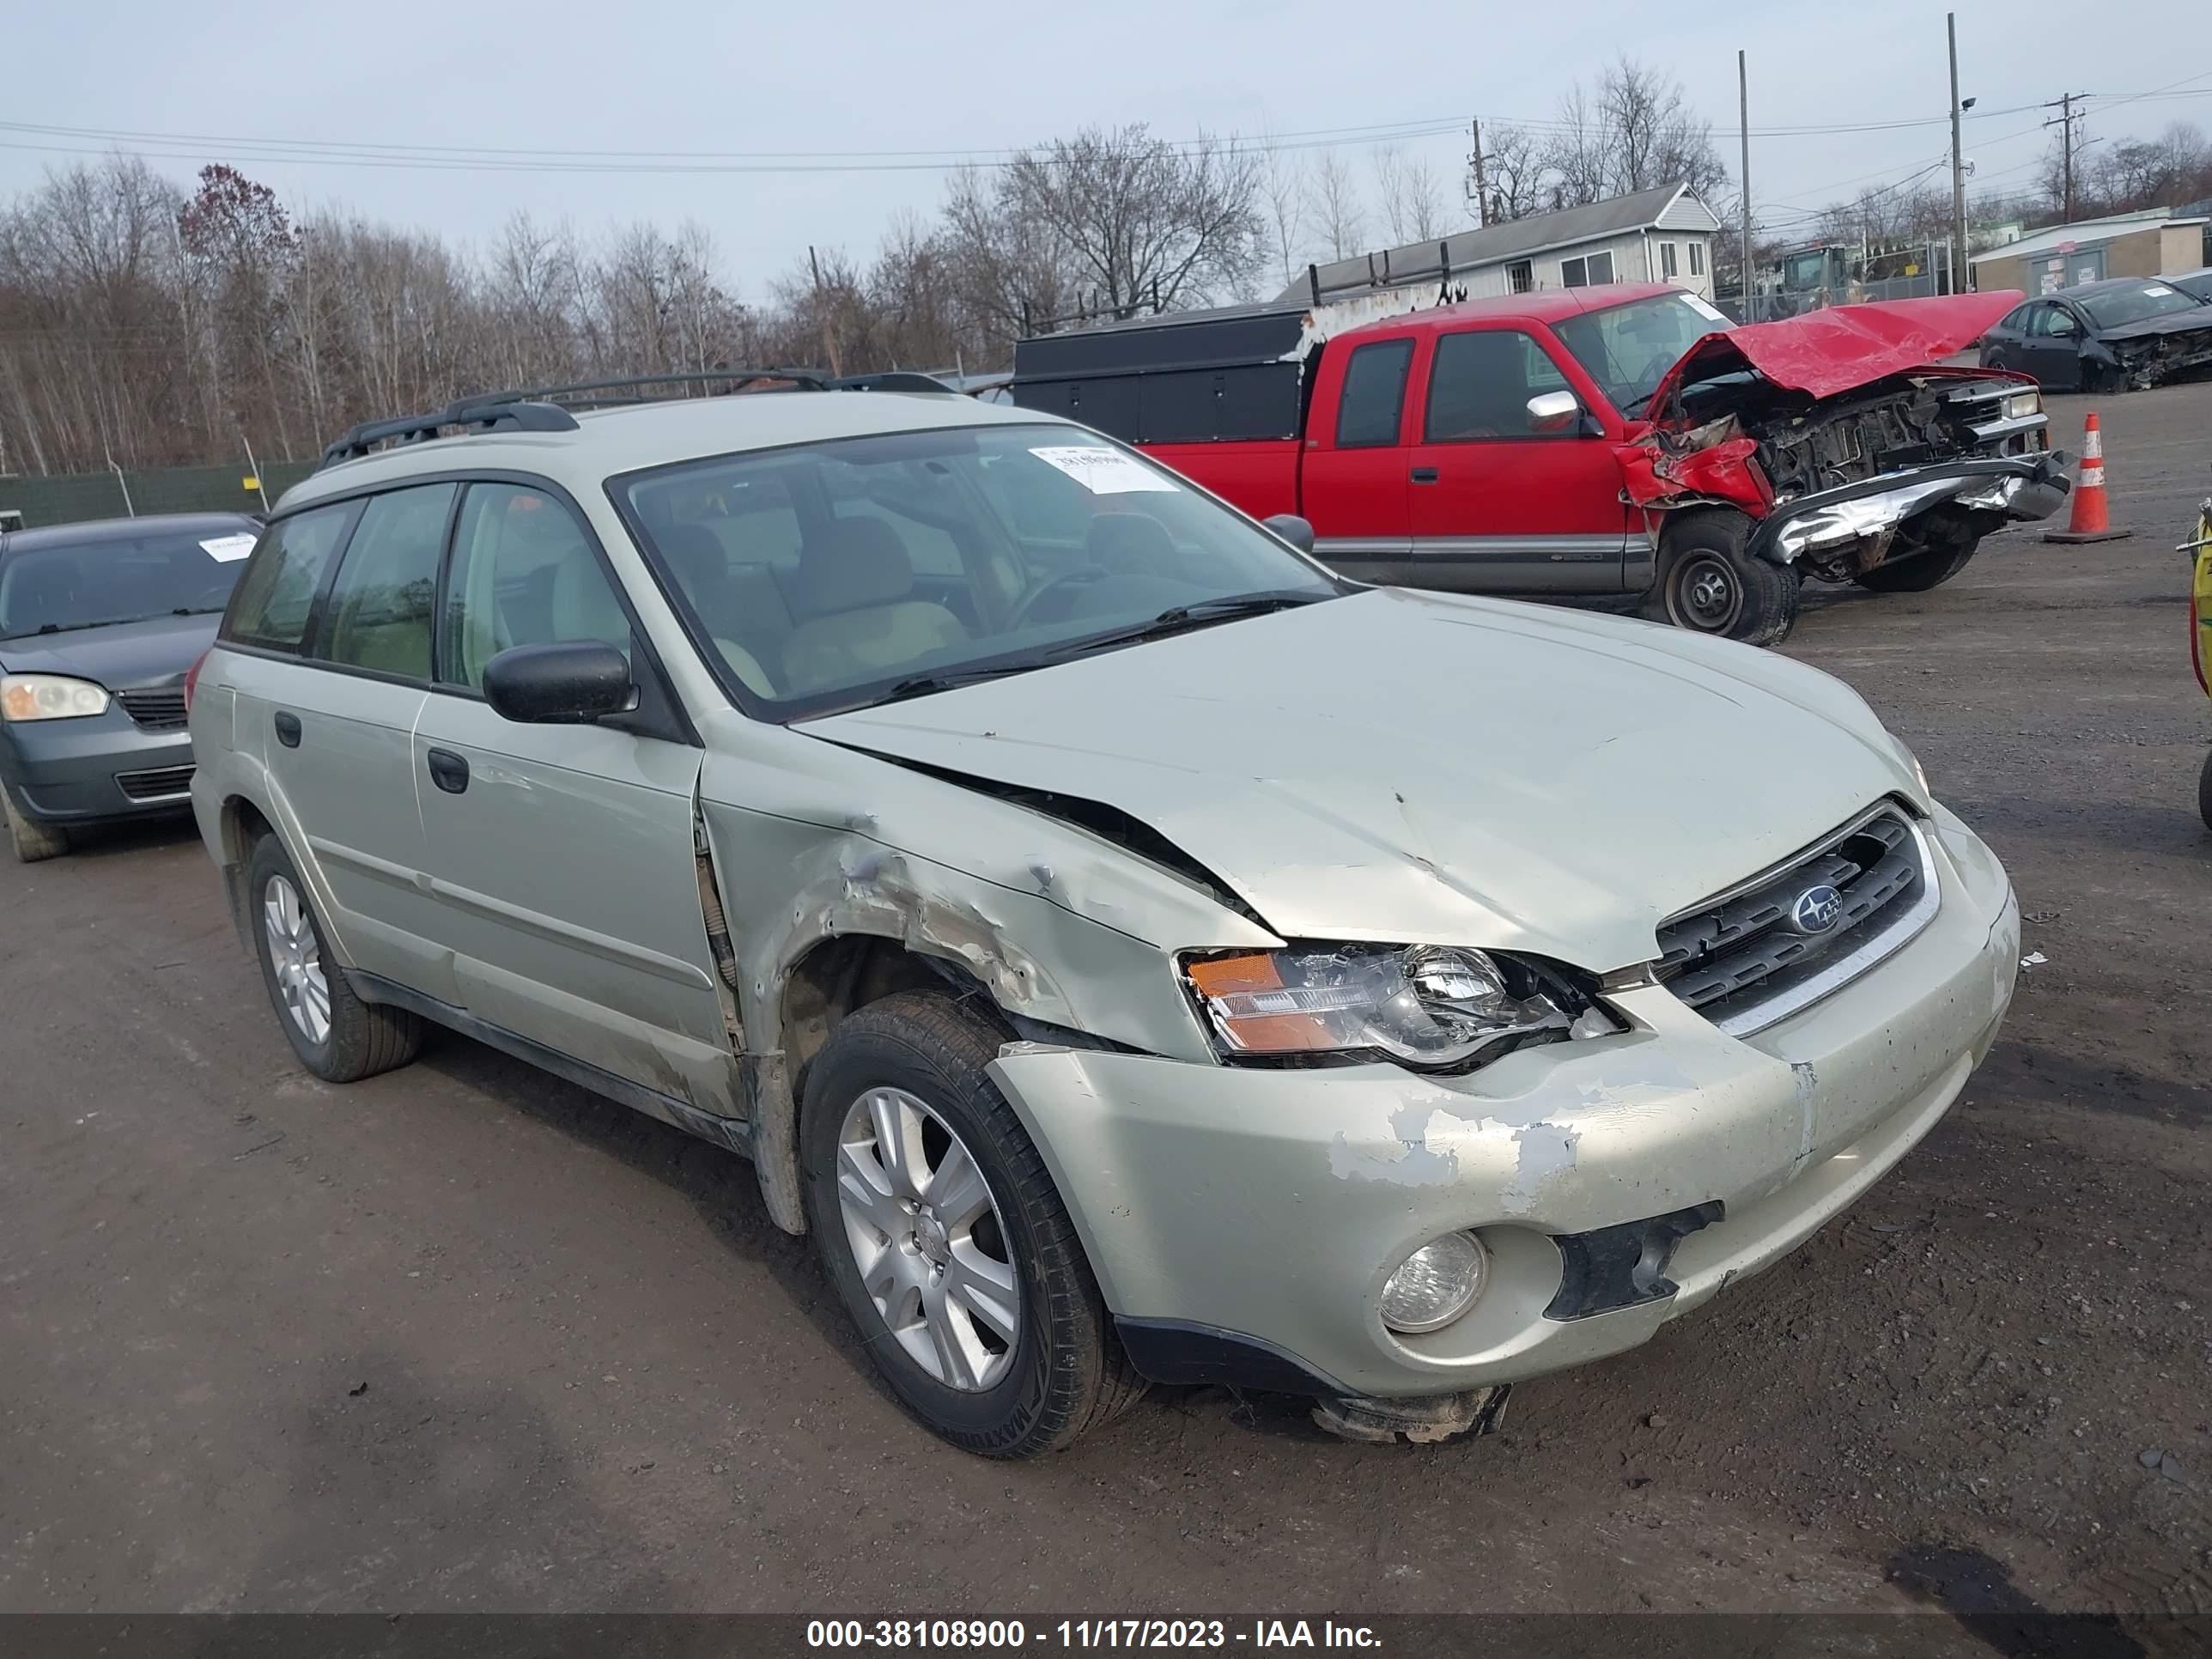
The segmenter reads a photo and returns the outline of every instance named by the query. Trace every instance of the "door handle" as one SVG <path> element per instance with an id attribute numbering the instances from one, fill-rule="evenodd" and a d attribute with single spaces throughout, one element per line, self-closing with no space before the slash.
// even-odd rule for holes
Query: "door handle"
<path id="1" fill-rule="evenodd" d="M 1439 470 L 1433 466 L 1419 467 L 1413 467 L 1410 474 L 1411 481 L 1415 483 L 1436 483 L 1439 478 Z"/>
<path id="2" fill-rule="evenodd" d="M 297 715 L 289 711 L 278 710 L 273 715 L 273 724 L 276 737 L 283 746 L 295 749 L 300 745 L 302 732 L 301 724 Z"/>
<path id="3" fill-rule="evenodd" d="M 465 791 L 469 780 L 469 766 L 464 757 L 447 750 L 433 747 L 426 750 L 426 763 L 434 782 L 443 792 L 458 794 Z"/>

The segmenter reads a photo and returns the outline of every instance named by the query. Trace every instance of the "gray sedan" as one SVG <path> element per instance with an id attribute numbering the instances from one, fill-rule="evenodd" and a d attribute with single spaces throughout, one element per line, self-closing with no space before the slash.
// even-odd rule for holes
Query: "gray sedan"
<path id="1" fill-rule="evenodd" d="M 185 677 L 214 641 L 217 621 L 261 529 L 256 520 L 234 514 L 203 514 L 70 525 L 0 535 L 0 797 L 15 856 L 27 863 L 65 852 L 70 828 L 189 809 L 191 753 L 185 714 Z"/>

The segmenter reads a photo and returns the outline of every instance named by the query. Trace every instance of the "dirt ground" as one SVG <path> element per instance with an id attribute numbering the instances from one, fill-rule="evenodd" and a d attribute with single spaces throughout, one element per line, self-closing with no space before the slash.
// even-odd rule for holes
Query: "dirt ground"
<path id="1" fill-rule="evenodd" d="M 966 1459 L 927 1437 L 876 1387 L 806 1250 L 769 1224 L 742 1162 L 461 1039 L 444 1037 L 412 1068 L 344 1091 L 316 1085 L 292 1062 L 198 845 L 185 827 L 106 836 L 63 862 L 0 872 L 0 1610 L 648 1609 L 929 1613 L 1899 1608 L 1919 1599 L 2069 1610 L 2212 1611 L 2212 849 L 2194 805 L 2212 714 L 2188 672 L 2182 558 L 2172 552 L 2212 476 L 2212 385 L 2104 401 L 2115 510 L 2132 539 L 2078 549 L 2004 536 L 1949 586 L 1920 598 L 1820 593 L 1786 649 L 1859 687 L 2012 869 L 2033 952 L 2004 1040 L 1954 1111 L 1889 1179 L 1788 1261 L 1619 1359 L 1521 1387 L 1502 1437 L 1423 1449 L 1370 1449 L 1320 1437 L 1287 1403 L 1166 1393 L 1063 1457 L 1021 1468 Z M 2083 405 L 2065 399 L 2053 419 L 2074 448 Z"/>

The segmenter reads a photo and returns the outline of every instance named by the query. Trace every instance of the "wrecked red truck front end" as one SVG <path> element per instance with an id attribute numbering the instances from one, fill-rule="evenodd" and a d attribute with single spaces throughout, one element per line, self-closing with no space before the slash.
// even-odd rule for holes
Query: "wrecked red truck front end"
<path id="1" fill-rule="evenodd" d="M 1618 448 L 1627 498 L 1653 517 L 1698 504 L 1735 507 L 1757 521 L 1750 551 L 1832 581 L 1858 579 L 1884 564 L 1933 550 L 1965 550 L 2006 522 L 2046 518 L 2065 499 L 2067 457 L 2051 449 L 2039 394 L 2032 379 L 2010 373 L 1944 366 L 2022 298 L 2006 292 L 1829 307 L 1796 319 L 1713 331 L 1697 341 L 1660 381 L 1649 403 L 1650 422 Z"/>

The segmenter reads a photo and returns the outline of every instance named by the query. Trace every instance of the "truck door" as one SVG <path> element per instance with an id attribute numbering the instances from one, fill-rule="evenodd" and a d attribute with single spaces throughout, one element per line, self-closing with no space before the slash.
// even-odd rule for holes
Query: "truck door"
<path id="1" fill-rule="evenodd" d="M 1354 578 L 1382 582 L 1404 582 L 1409 544 L 1406 397 L 1415 343 L 1410 335 L 1361 343 L 1346 358 L 1341 376 L 1330 376 L 1323 362 L 1323 388 L 1310 412 L 1302 459 L 1300 497 L 1303 514 L 1315 527 L 1316 556 Z"/>
<path id="2" fill-rule="evenodd" d="M 1576 419 L 1547 427 L 1530 414 L 1529 400 L 1547 393 L 1566 392 L 1589 404 L 1539 337 L 1516 327 L 1492 327 L 1438 334 L 1416 369 L 1424 384 L 1416 410 L 1419 441 L 1408 452 L 1413 581 L 1423 586 L 1482 592 L 1619 592 L 1623 591 L 1630 519 L 1613 446 Z"/>

